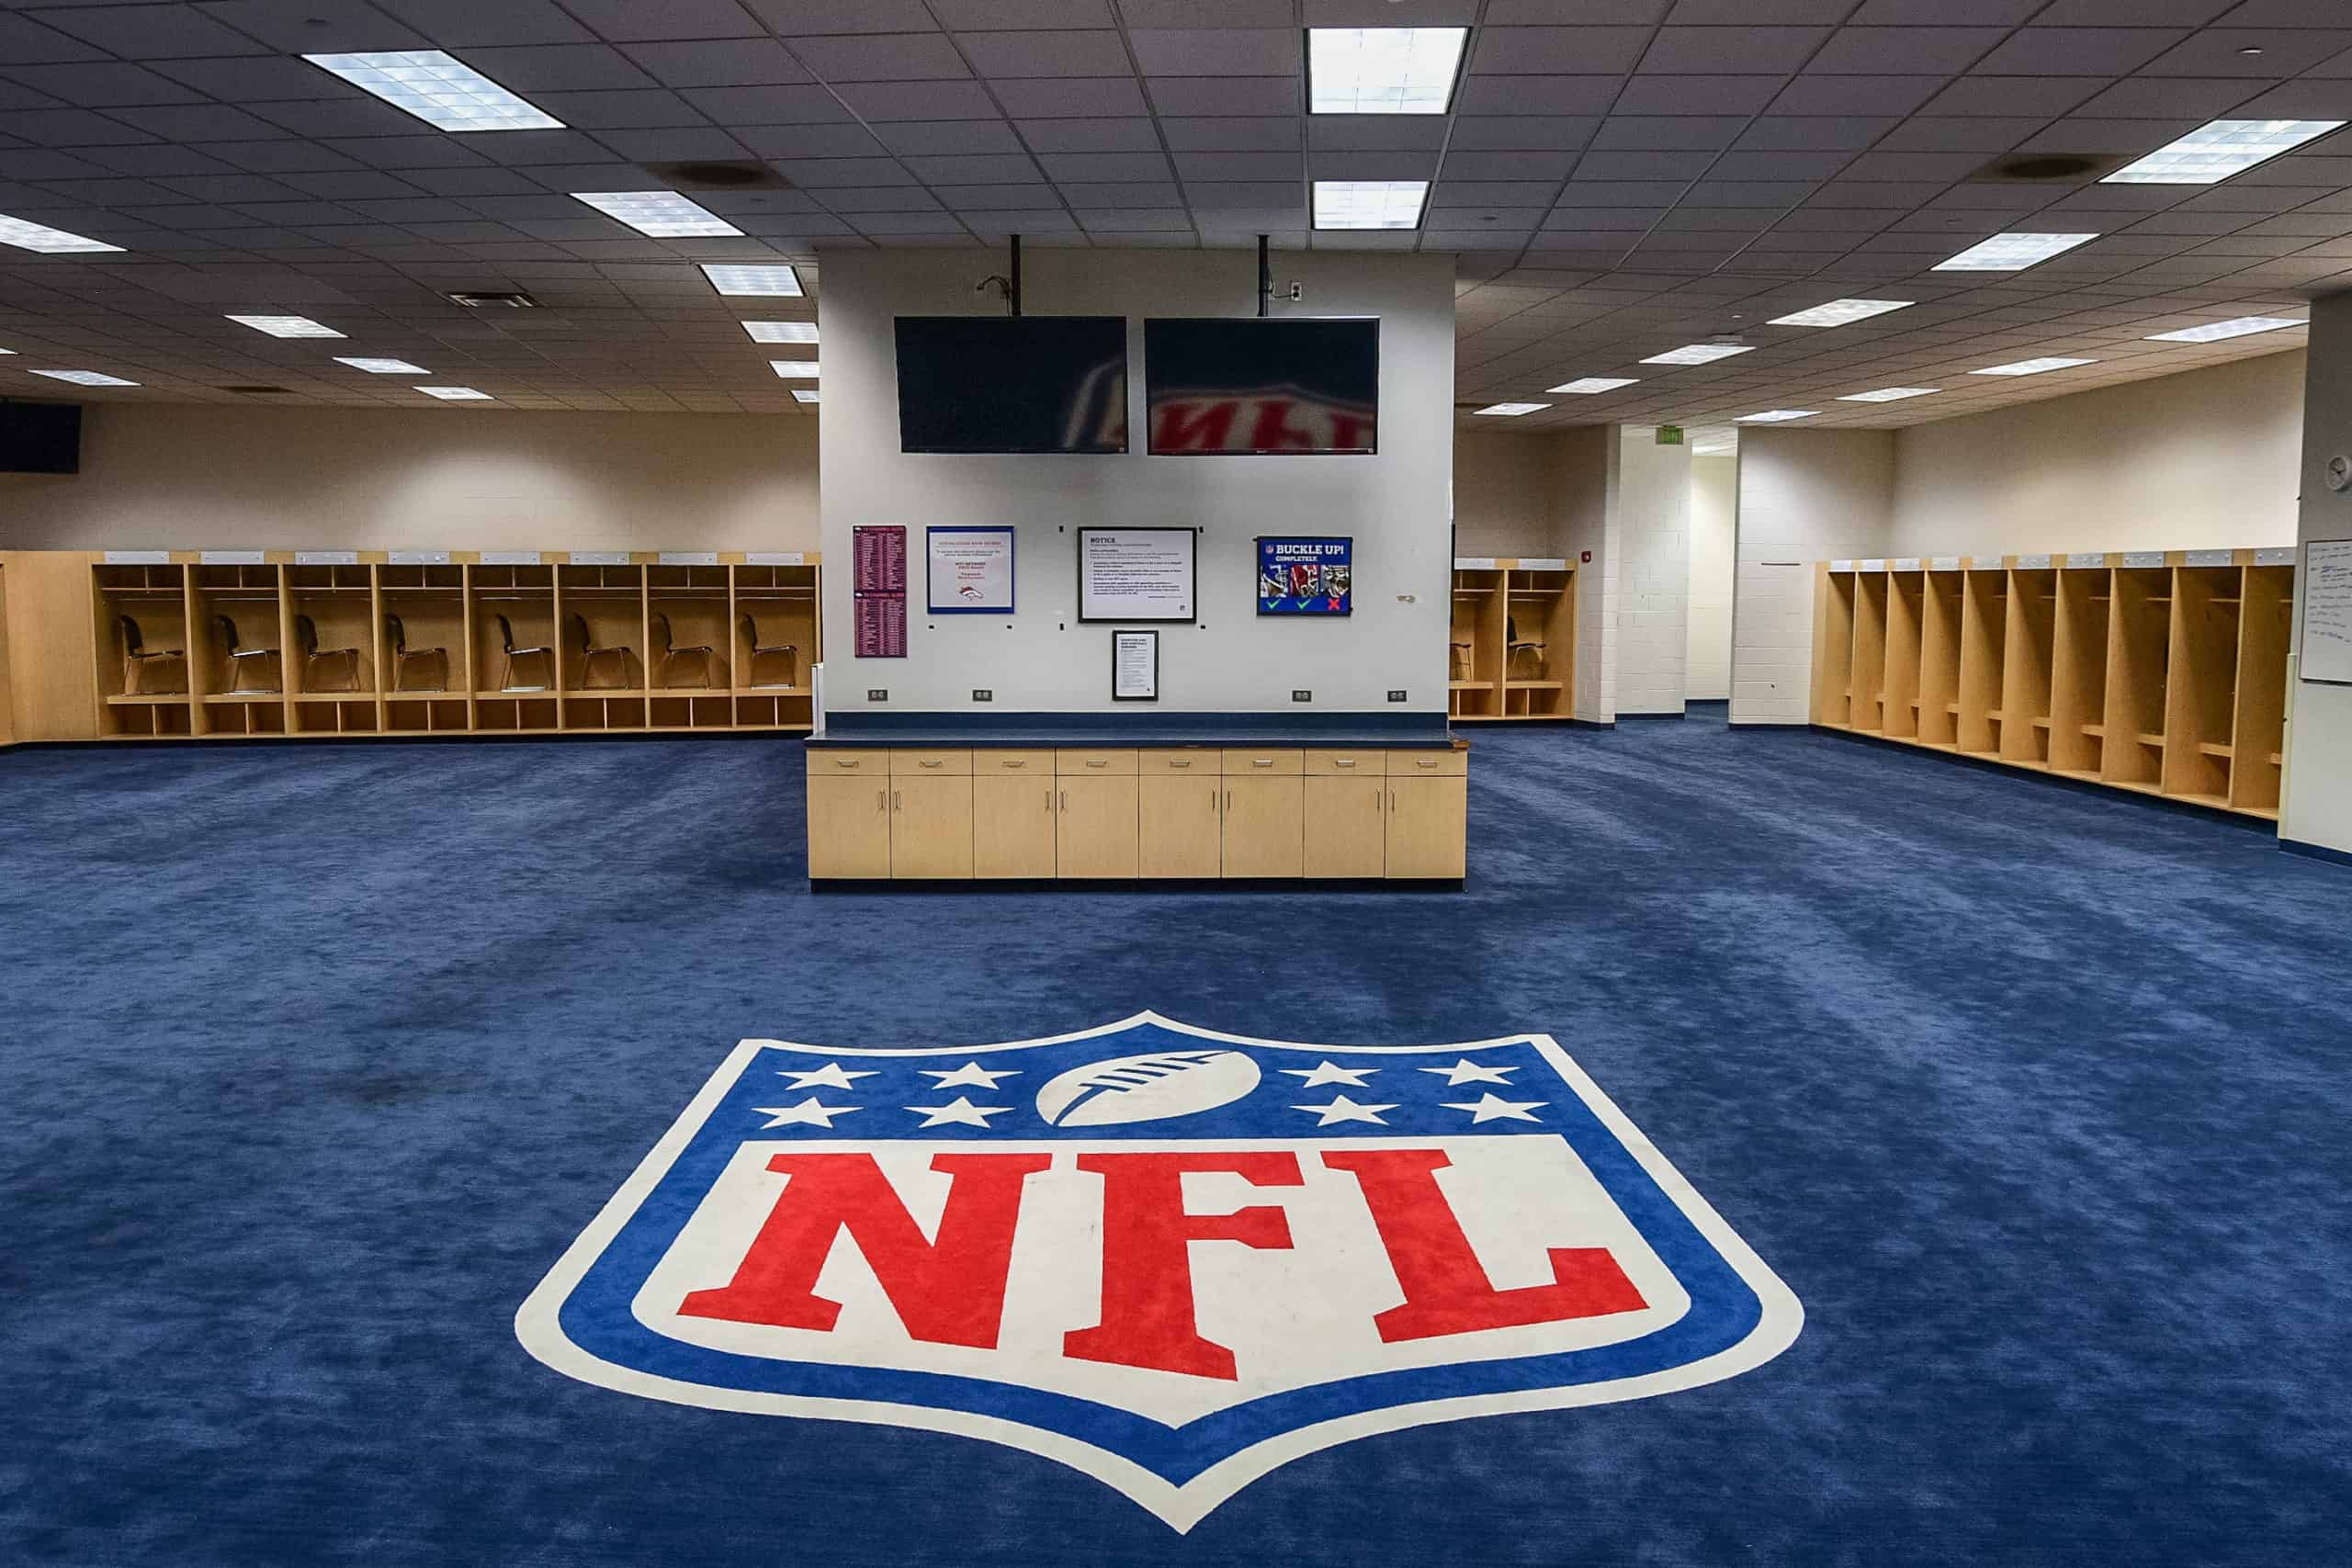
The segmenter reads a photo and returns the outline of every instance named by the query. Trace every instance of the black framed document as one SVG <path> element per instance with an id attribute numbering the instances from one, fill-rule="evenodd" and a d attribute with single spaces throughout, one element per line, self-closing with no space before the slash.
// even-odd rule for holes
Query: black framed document
<path id="1" fill-rule="evenodd" d="M 1119 629 L 1112 634 L 1112 694 L 1114 701 L 1156 701 L 1158 696 L 1159 654 L 1159 632 L 1147 629 Z"/>

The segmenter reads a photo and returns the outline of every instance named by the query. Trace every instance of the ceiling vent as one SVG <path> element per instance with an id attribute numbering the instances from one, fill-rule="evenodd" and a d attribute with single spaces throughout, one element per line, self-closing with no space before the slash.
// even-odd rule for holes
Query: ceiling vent
<path id="1" fill-rule="evenodd" d="M 710 191 L 790 188 L 790 182 L 766 164 L 755 161 L 696 161 L 641 164 L 646 171 L 676 189 Z"/>
<path id="2" fill-rule="evenodd" d="M 2008 153 L 1981 167 L 1969 176 L 1972 180 L 2018 183 L 2076 183 L 2102 175 L 2131 161 L 2128 156 L 2050 152 Z"/>
<path id="3" fill-rule="evenodd" d="M 454 290 L 447 292 L 446 297 L 454 304 L 471 309 L 497 308 L 537 309 L 539 302 L 528 293 L 518 290 Z"/>

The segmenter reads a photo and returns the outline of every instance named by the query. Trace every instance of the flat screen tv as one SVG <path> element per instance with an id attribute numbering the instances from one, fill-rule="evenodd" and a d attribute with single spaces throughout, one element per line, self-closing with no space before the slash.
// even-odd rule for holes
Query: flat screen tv
<path id="1" fill-rule="evenodd" d="M 1126 321 L 1120 317 L 898 317 L 895 323 L 901 451 L 940 454 L 1119 454 L 1128 451 L 1126 422 Z"/>
<path id="2" fill-rule="evenodd" d="M 0 472 L 47 474 L 78 474 L 82 408 L 79 404 L 0 400 Z"/>
<path id="3" fill-rule="evenodd" d="M 1373 454 L 1376 451 L 1380 326 L 1377 319 L 1151 319 L 1144 323 L 1148 450 L 1154 455 Z"/>

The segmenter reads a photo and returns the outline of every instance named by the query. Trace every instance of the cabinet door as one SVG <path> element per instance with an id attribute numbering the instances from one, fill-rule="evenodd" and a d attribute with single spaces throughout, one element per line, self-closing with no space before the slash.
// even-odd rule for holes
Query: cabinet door
<path id="1" fill-rule="evenodd" d="M 1048 773 L 1031 776 L 977 776 L 973 781 L 973 874 L 979 878 L 1052 878 L 1056 872 L 1055 778 Z"/>
<path id="2" fill-rule="evenodd" d="M 888 780 L 892 797 L 889 856 L 891 877 L 911 879 L 970 879 L 974 874 L 973 803 L 972 782 L 969 776 L 894 776 Z"/>
<path id="3" fill-rule="evenodd" d="M 1213 773 L 1198 776 L 1172 775 L 1145 776 L 1140 780 L 1139 856 L 1140 875 L 1148 878 L 1217 878 L 1221 874 L 1221 778 Z"/>
<path id="4" fill-rule="evenodd" d="M 1303 780 L 1295 773 L 1289 776 L 1227 776 L 1223 782 L 1226 788 L 1223 867 L 1226 877 L 1297 878 L 1304 872 Z"/>
<path id="5" fill-rule="evenodd" d="M 811 776 L 808 781 L 808 852 L 810 878 L 886 878 L 891 874 L 889 792 L 888 777 L 853 777 Z"/>
<path id="6" fill-rule="evenodd" d="M 1137 777 L 1131 773 L 1102 775 L 1062 775 L 1056 779 L 1057 807 L 1057 874 L 1061 879 L 1134 878 L 1138 868 Z"/>
<path id="7" fill-rule="evenodd" d="M 1378 773 L 1362 776 L 1307 777 L 1305 781 L 1304 874 L 1311 878 L 1370 878 L 1385 874 L 1385 780 Z"/>
<path id="8" fill-rule="evenodd" d="M 1386 878 L 1462 878 L 1466 873 L 1466 776 L 1455 776 L 1391 777 L 1386 782 L 1390 807 L 1386 832 Z"/>

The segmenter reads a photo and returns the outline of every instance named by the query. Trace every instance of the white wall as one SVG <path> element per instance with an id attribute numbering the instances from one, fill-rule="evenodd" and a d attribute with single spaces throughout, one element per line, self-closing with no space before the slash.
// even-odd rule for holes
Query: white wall
<path id="1" fill-rule="evenodd" d="M 1459 431 L 1455 436 L 1453 483 L 1456 554 L 1467 557 L 1544 557 L 1556 554 L 1547 494 L 1547 476 L 1553 444 L 1546 436 Z"/>
<path id="2" fill-rule="evenodd" d="M 1883 553 L 1899 556 L 2282 546 L 2294 537 L 2299 457 L 2302 442 L 2305 354 L 2294 350 L 1903 430 L 1897 433 L 1894 516 Z"/>
<path id="3" fill-rule="evenodd" d="M 1615 543 L 1620 599 L 1616 639 L 1616 709 L 1619 715 L 1680 715 L 1684 711 L 1688 654 L 1687 610 L 1690 588 L 1689 524 L 1691 457 L 1687 445 L 1658 446 L 1652 426 L 1620 429 Z"/>
<path id="4" fill-rule="evenodd" d="M 2290 654 L 2289 728 L 2280 829 L 2283 838 L 2352 854 L 2352 686 L 2302 682 Z M 2352 538 L 2352 491 L 2332 491 L 2324 480 L 2330 457 L 2352 452 L 2352 293 L 2316 301 L 2312 309 L 2297 540 Z M 2301 647 L 2299 626 L 2292 649 Z"/>
<path id="5" fill-rule="evenodd" d="M 1860 430 L 1793 430 L 1759 427 L 1743 431 L 1740 440 L 1731 706 L 1732 723 L 1803 724 L 1809 720 L 1815 563 L 1827 558 L 1883 556 L 1891 525 L 1895 462 L 1894 432 Z"/>
<path id="6" fill-rule="evenodd" d="M 1199 525 L 1200 623 L 1161 627 L 1160 711 L 1293 711 L 1292 689 L 1312 689 L 1317 711 L 1442 712 L 1446 702 L 1446 628 L 1450 607 L 1453 355 L 1453 262 L 1444 255 L 1292 253 L 1283 275 L 1305 282 L 1306 300 L 1284 313 L 1381 317 L 1382 390 L 1377 457 L 1152 457 L 1143 452 L 1141 319 L 1154 315 L 1249 315 L 1254 309 L 1255 258 L 1246 253 L 1037 251 L 1023 259 L 1026 305 L 1036 312 L 1129 316 L 1131 453 L 1122 456 L 905 456 L 899 449 L 891 320 L 896 314 L 973 312 L 975 281 L 1001 266 L 999 252 L 899 251 L 842 253 L 826 261 L 823 547 L 835 562 L 848 559 L 854 525 L 896 522 L 910 527 L 910 658 L 859 660 L 851 657 L 852 581 L 845 570 L 825 574 L 828 710 L 865 710 L 867 688 L 889 690 L 889 711 L 972 711 L 970 690 L 990 687 L 995 712 L 1108 710 L 1110 626 L 1076 620 L 1074 529 L 1080 525 Z M 1018 615 L 925 620 L 921 614 L 922 528 L 929 524 L 1010 524 L 1017 528 Z M 1259 618 L 1254 614 L 1254 538 L 1281 531 L 1353 536 L 1355 612 L 1347 621 Z M 1401 708 L 1384 701 L 1392 687 L 1412 694 Z"/>
<path id="7" fill-rule="evenodd" d="M 1548 438 L 1547 510 L 1552 525 L 1552 543 L 1545 555 L 1564 558 L 1576 569 L 1577 615 L 1574 717 L 1595 723 L 1613 723 L 1616 715 L 1617 636 L 1620 604 L 1617 550 L 1611 542 L 1618 525 L 1612 501 L 1617 487 L 1619 451 L 1615 426 L 1572 427 Z"/>
<path id="8" fill-rule="evenodd" d="M 206 547 L 809 549 L 819 547 L 816 421 L 796 416 L 517 412 L 458 405 L 422 411 L 106 404 L 86 407 L 81 474 L 72 477 L 0 476 L 0 548 Z"/>
<path id="9" fill-rule="evenodd" d="M 1735 456 L 1701 457 L 1694 454 L 1690 461 L 1690 545 L 1687 652 L 1687 697 L 1694 701 L 1728 699 L 1731 681 L 1731 635 L 1738 465 Z"/>

